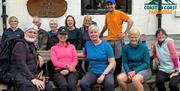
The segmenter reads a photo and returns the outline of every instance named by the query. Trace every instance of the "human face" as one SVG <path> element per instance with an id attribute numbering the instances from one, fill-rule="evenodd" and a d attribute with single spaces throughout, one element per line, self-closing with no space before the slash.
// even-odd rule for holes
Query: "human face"
<path id="1" fill-rule="evenodd" d="M 85 19 L 84 20 L 84 25 L 85 27 L 89 27 L 92 23 L 92 20 L 87 18 Z"/>
<path id="2" fill-rule="evenodd" d="M 41 22 L 40 18 L 34 18 L 33 22 L 36 26 L 40 27 L 41 26 Z"/>
<path id="3" fill-rule="evenodd" d="M 67 26 L 70 27 L 74 27 L 74 21 L 72 17 L 68 17 L 66 23 L 67 21 Z"/>
<path id="4" fill-rule="evenodd" d="M 99 39 L 99 35 L 98 30 L 94 29 L 89 31 L 89 36 L 92 41 L 95 41 Z"/>
<path id="5" fill-rule="evenodd" d="M 18 24 L 18 20 L 15 18 L 13 18 L 9 21 L 10 27 L 14 29 L 15 28 L 17 28 Z"/>
<path id="6" fill-rule="evenodd" d="M 115 10 L 115 4 L 111 3 L 107 3 L 106 5 L 108 13 L 109 12 L 111 12 Z"/>
<path id="7" fill-rule="evenodd" d="M 161 32 L 157 34 L 156 39 L 161 42 L 165 40 L 166 36 L 164 33 Z"/>
<path id="8" fill-rule="evenodd" d="M 136 34 L 132 34 L 134 35 L 130 35 L 129 38 L 131 45 L 137 45 L 140 35 Z"/>
<path id="9" fill-rule="evenodd" d="M 68 34 L 66 33 L 59 33 L 57 36 L 60 42 L 66 42 L 68 38 Z"/>
<path id="10" fill-rule="evenodd" d="M 50 23 L 50 27 L 51 31 L 55 31 L 54 32 L 57 30 L 58 25 L 55 23 Z"/>
<path id="11" fill-rule="evenodd" d="M 25 32 L 25 37 L 24 37 L 26 41 L 30 42 L 30 43 L 35 41 L 37 37 L 38 33 L 37 30 L 33 29 L 31 29 Z"/>

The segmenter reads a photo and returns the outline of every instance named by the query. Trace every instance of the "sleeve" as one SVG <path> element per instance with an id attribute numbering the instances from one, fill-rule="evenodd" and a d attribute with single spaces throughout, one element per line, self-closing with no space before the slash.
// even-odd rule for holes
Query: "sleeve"
<path id="1" fill-rule="evenodd" d="M 18 42 L 13 49 L 12 53 L 13 59 L 13 61 L 15 61 L 17 69 L 20 71 L 18 72 L 25 76 L 28 80 L 31 80 L 35 78 L 35 76 L 33 75 L 28 67 L 26 62 L 27 58 L 27 52 L 26 54 L 27 50 L 25 46 L 22 42 Z"/>
<path id="2" fill-rule="evenodd" d="M 127 51 L 126 46 L 123 46 L 122 51 L 122 62 L 125 72 L 127 73 L 131 71 L 129 68 L 128 64 L 127 53 L 126 49 Z"/>
<path id="3" fill-rule="evenodd" d="M 152 56 L 153 58 L 157 58 L 156 50 L 155 45 L 152 47 Z"/>
<path id="4" fill-rule="evenodd" d="M 24 37 L 24 33 L 23 30 L 19 28 L 21 32 L 20 36 L 21 34 L 21 39 L 25 38 Z"/>
<path id="5" fill-rule="evenodd" d="M 112 47 L 111 48 L 110 44 L 107 43 L 107 49 L 106 47 L 108 59 L 114 57 L 114 55 Z"/>
<path id="6" fill-rule="evenodd" d="M 76 67 L 76 66 L 78 62 L 77 53 L 75 48 L 72 44 L 72 63 L 70 64 L 72 67 Z"/>
<path id="7" fill-rule="evenodd" d="M 140 66 L 135 69 L 135 72 L 138 73 L 138 72 L 148 68 L 150 67 L 150 58 L 149 51 L 147 46 L 144 46 L 145 51 L 144 49 L 143 60 L 143 62 Z"/>
<path id="8" fill-rule="evenodd" d="M 83 49 L 81 48 L 82 46 L 82 33 L 79 28 L 78 30 L 77 28 L 78 33 L 77 31 L 78 41 L 78 43 L 77 50 Z"/>
<path id="9" fill-rule="evenodd" d="M 85 45 L 84 51 L 83 51 L 86 56 L 87 54 L 87 43 L 89 42 L 86 42 Z"/>
<path id="10" fill-rule="evenodd" d="M 50 51 L 50 57 L 52 62 L 55 67 L 62 68 L 66 68 L 66 64 L 63 63 L 59 61 L 57 57 L 56 48 L 53 46 Z"/>
<path id="11" fill-rule="evenodd" d="M 44 50 L 47 49 L 48 36 L 48 34 L 49 33 L 45 32 L 45 29 L 42 35 L 42 37 L 43 38 L 39 39 L 40 43 L 39 42 L 40 50 Z"/>
<path id="12" fill-rule="evenodd" d="M 177 55 L 175 47 L 173 41 L 169 41 L 167 44 L 171 57 L 174 65 L 175 70 L 176 69 L 178 69 L 178 55 Z"/>
<path id="13" fill-rule="evenodd" d="M 123 21 L 127 21 L 129 18 L 129 16 L 123 12 L 120 11 L 120 16 Z"/>

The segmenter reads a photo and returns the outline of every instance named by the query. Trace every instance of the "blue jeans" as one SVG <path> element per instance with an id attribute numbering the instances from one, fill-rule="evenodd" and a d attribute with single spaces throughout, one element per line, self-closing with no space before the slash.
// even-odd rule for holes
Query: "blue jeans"
<path id="1" fill-rule="evenodd" d="M 94 74 L 90 72 L 87 72 L 85 76 L 84 76 L 80 82 L 80 85 L 81 91 L 91 91 L 91 86 L 94 84 L 96 84 L 96 82 L 99 76 Z M 110 74 L 106 75 L 102 84 L 103 85 L 104 91 L 114 91 L 115 89 L 114 82 L 114 78 L 113 74 Z"/>

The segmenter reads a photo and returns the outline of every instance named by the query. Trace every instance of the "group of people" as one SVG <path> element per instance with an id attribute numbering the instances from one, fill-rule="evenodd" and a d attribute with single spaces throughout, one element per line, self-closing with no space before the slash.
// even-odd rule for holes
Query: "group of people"
<path id="1" fill-rule="evenodd" d="M 144 91 L 143 83 L 151 78 L 152 73 L 150 67 L 150 55 L 149 50 L 146 44 L 142 43 L 140 39 L 140 30 L 137 28 L 131 28 L 133 24 L 133 20 L 126 14 L 120 11 L 115 9 L 116 4 L 115 0 L 106 0 L 107 8 L 108 12 L 105 17 L 105 24 L 101 32 L 99 28 L 95 22 L 93 22 L 91 16 L 88 15 L 84 17 L 83 25 L 79 30 L 76 26 L 76 22 L 74 17 L 70 15 L 67 16 L 65 20 L 65 26 L 58 27 L 58 21 L 54 19 L 50 20 L 49 25 L 51 30 L 47 32 L 41 28 L 41 19 L 38 17 L 34 17 L 32 24 L 25 27 L 22 31 L 18 26 L 19 20 L 14 16 L 10 17 L 9 20 L 10 27 L 5 31 L 2 36 L 1 43 L 5 42 L 11 39 L 21 39 L 25 42 L 19 41 L 14 47 L 12 53 L 12 58 L 13 72 L 15 75 L 15 81 L 18 91 L 52 91 L 52 88 L 50 84 L 41 80 L 37 79 L 36 76 L 38 73 L 38 68 L 42 66 L 44 63 L 43 57 L 37 53 L 37 50 L 50 50 L 50 55 L 51 61 L 54 67 L 53 79 L 60 91 L 77 91 L 78 74 L 76 68 L 78 65 L 78 57 L 86 57 L 88 64 L 87 71 L 80 81 L 80 85 L 81 91 L 91 91 L 91 86 L 94 84 L 102 84 L 105 91 L 114 91 L 115 87 L 114 83 L 116 82 L 121 87 L 122 91 L 128 91 L 128 85 L 131 81 L 136 91 Z M 152 56 L 158 66 L 158 70 L 156 80 L 156 84 L 159 91 L 166 91 L 164 84 L 166 81 L 170 81 L 169 85 L 170 91 L 179 91 L 177 86 L 180 81 L 179 68 L 179 61 L 173 41 L 173 39 L 169 38 L 165 30 L 161 28 L 156 31 L 155 36 L 157 41 L 152 48 Z M 129 43 L 124 44 L 123 38 L 127 35 L 129 39 Z M 108 34 L 106 40 L 102 39 L 104 33 L 108 28 Z M 125 31 L 122 30 L 122 24 L 127 21 L 127 26 Z M 83 48 L 83 52 L 79 53 L 75 50 L 82 50 Z M 125 69 L 122 73 L 122 66 Z"/>

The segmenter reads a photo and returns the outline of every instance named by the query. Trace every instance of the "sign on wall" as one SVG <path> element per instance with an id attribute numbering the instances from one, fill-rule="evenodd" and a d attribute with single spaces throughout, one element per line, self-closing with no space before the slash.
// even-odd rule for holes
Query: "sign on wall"
<path id="1" fill-rule="evenodd" d="M 60 16 L 64 15 L 65 11 L 66 13 L 67 8 L 67 4 L 65 0 L 28 0 L 27 4 L 27 8 L 30 15 L 33 16 L 45 17 L 52 18 L 60 17 Z"/>

